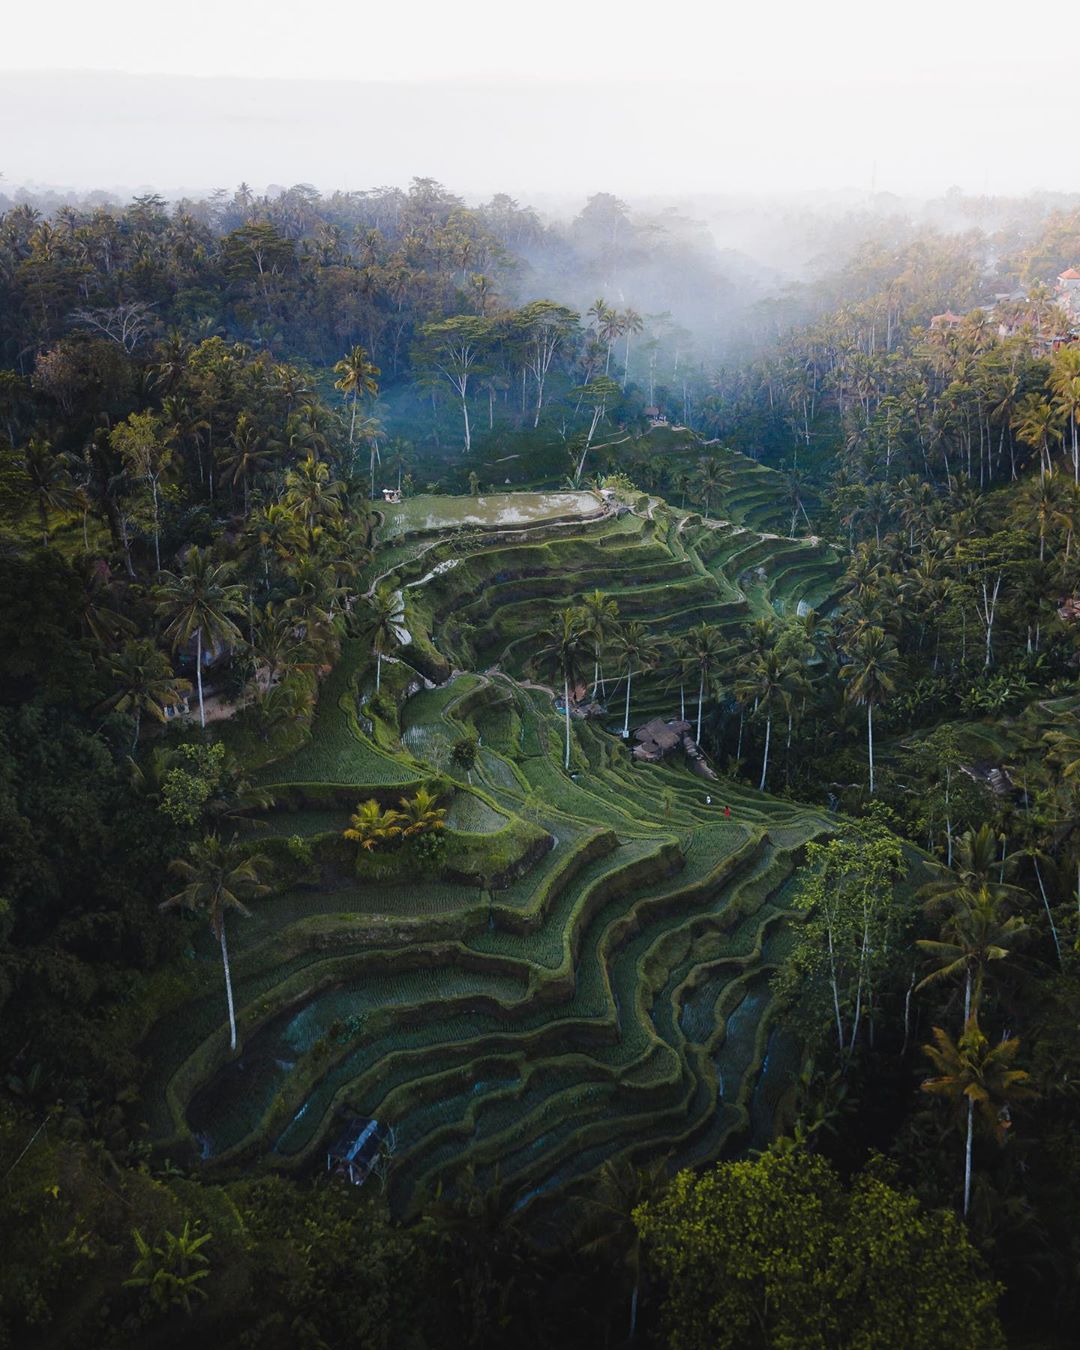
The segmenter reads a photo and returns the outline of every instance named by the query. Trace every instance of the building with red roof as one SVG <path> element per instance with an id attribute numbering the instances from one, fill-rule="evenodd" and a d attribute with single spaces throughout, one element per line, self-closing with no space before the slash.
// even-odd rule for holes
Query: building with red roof
<path id="1" fill-rule="evenodd" d="M 1080 272 L 1074 267 L 1070 267 L 1057 276 L 1056 297 L 1058 305 L 1067 313 L 1071 321 L 1075 324 L 1080 324 Z"/>

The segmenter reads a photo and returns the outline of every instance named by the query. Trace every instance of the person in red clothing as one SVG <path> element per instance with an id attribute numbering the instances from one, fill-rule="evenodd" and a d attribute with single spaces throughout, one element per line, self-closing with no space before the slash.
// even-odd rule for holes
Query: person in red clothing
<path id="1" fill-rule="evenodd" d="M 731 812 L 730 805 L 725 805 L 724 812 L 725 817 L 731 817 Z"/>

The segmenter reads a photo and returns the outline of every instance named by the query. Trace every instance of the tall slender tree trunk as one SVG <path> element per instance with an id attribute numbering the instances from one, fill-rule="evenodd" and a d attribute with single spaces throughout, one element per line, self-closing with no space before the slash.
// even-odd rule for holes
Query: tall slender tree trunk
<path id="1" fill-rule="evenodd" d="M 969 1213 L 972 1169 L 973 1145 L 973 1122 L 974 1100 L 968 1097 L 966 1132 L 964 1174 L 963 1214 L 966 1219 Z"/>
<path id="2" fill-rule="evenodd" d="M 377 665 L 376 692 L 377 694 L 380 690 L 381 684 L 381 668 L 382 654 L 381 647 L 376 647 Z"/>
<path id="3" fill-rule="evenodd" d="M 873 703 L 868 700 L 867 707 L 868 759 L 869 763 L 869 791 L 872 796 L 875 791 L 873 745 L 873 722 L 872 717 Z"/>
<path id="4" fill-rule="evenodd" d="M 703 705 L 704 677 L 704 668 L 700 674 L 698 703 L 696 733 L 696 739 L 699 745 L 701 741 L 702 715 Z"/>
<path id="5" fill-rule="evenodd" d="M 568 672 L 564 671 L 564 707 L 565 729 L 564 769 L 569 770 L 570 758 L 570 707 L 568 677 Z"/>
<path id="6" fill-rule="evenodd" d="M 771 716 L 767 718 L 765 745 L 764 749 L 762 769 L 759 785 L 759 791 L 764 791 L 766 783 L 771 732 Z"/>
<path id="7" fill-rule="evenodd" d="M 152 491 L 154 539 L 156 567 L 157 571 L 161 571 L 158 489 L 156 478 L 151 478 Z"/>
<path id="8" fill-rule="evenodd" d="M 224 915 L 221 917 L 219 936 L 224 970 L 230 1028 L 230 1049 L 235 1051 L 237 1044 L 237 1034 L 230 964 L 227 946 Z"/>
<path id="9" fill-rule="evenodd" d="M 202 632 L 201 627 L 196 632 L 197 647 L 196 652 L 196 663 L 197 685 L 200 714 L 200 727 L 205 730 L 205 714 L 202 671 Z"/>
<path id="10" fill-rule="evenodd" d="M 629 738 L 629 723 L 632 671 L 632 667 L 628 665 L 627 674 L 627 684 L 625 704 L 625 710 L 623 734 L 624 739 Z"/>

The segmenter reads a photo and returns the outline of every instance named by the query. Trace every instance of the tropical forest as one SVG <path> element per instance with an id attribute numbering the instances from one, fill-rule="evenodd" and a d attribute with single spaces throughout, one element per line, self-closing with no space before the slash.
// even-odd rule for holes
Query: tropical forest
<path id="1" fill-rule="evenodd" d="M 1029 1348 L 1075 1346 L 1080 1294 L 1080 198 L 944 194 L 914 210 L 885 193 L 831 212 L 793 205 L 784 224 L 789 271 L 718 240 L 693 206 L 594 190 L 564 209 L 417 179 L 364 190 L 240 186 L 200 195 L 0 188 L 0 1348 L 397 1350 Z"/>

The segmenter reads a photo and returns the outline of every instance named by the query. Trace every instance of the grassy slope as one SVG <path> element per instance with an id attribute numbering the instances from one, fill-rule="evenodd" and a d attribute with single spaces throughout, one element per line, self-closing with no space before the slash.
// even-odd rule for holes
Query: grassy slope
<path id="1" fill-rule="evenodd" d="M 346 803 L 365 794 L 386 798 L 449 764 L 447 746 L 468 730 L 482 739 L 478 767 L 454 798 L 452 835 L 483 864 L 473 881 L 454 881 L 429 869 L 386 882 L 346 878 L 271 899 L 233 945 L 243 1056 L 229 1063 L 214 952 L 200 948 L 204 993 L 152 1038 L 162 1097 L 154 1129 L 174 1149 L 193 1139 L 223 1161 L 255 1158 L 289 1169 L 312 1165 L 340 1107 L 394 1123 L 399 1142 L 391 1189 L 399 1206 L 471 1163 L 490 1180 L 496 1167 L 525 1203 L 548 1203 L 606 1157 L 669 1153 L 686 1160 L 713 1155 L 732 1135 L 748 1135 L 757 1073 L 770 1032 L 769 969 L 782 954 L 791 877 L 802 844 L 829 828 L 822 815 L 726 783 L 712 792 L 733 807 L 730 820 L 706 800 L 706 785 L 678 765 L 636 766 L 621 743 L 589 725 L 576 726 L 572 777 L 561 770 L 562 723 L 546 693 L 519 683 L 534 629 L 548 611 L 599 585 L 652 625 L 674 630 L 708 616 L 728 626 L 773 603 L 773 576 L 785 607 L 831 590 L 837 562 L 826 549 L 705 522 L 652 501 L 643 514 L 489 534 L 452 568 L 430 575 L 454 546 L 431 537 L 420 556 L 407 536 L 381 559 L 406 592 L 410 627 L 452 664 L 503 667 L 414 694 L 401 708 L 399 748 L 376 744 L 361 711 L 370 681 L 368 654 L 354 643 L 324 686 L 309 744 L 261 775 L 300 811 L 268 814 L 268 838 L 301 834 L 335 857 Z M 512 840 L 520 864 L 489 883 Z M 642 704 L 673 697 L 642 682 Z"/>

